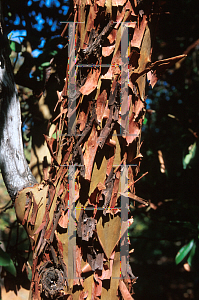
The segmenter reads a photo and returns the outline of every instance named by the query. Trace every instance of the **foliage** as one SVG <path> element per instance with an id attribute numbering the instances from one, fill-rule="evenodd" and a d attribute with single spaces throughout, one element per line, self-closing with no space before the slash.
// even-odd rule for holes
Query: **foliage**
<path id="1" fill-rule="evenodd" d="M 136 189 L 140 196 L 151 201 L 150 210 L 140 207 L 133 211 L 135 218 L 134 226 L 130 234 L 132 246 L 135 250 L 132 264 L 138 273 L 140 286 L 144 287 L 148 291 L 145 295 L 143 289 L 135 286 L 136 293 L 141 293 L 141 298 L 153 299 L 156 295 L 155 289 L 161 299 L 177 299 L 181 299 L 187 295 L 187 297 L 197 297 L 198 273 L 198 261 L 199 256 L 198 247 L 198 193 L 197 172 L 199 164 L 198 159 L 198 134 L 199 130 L 198 115 L 199 110 L 198 103 L 198 82 L 199 78 L 198 59 L 199 55 L 198 48 L 198 35 L 197 31 L 199 16 L 195 11 L 196 1 L 166 1 L 162 8 L 157 27 L 157 38 L 154 44 L 152 59 L 166 59 L 170 54 L 177 55 L 181 53 L 187 53 L 187 58 L 172 68 L 165 74 L 161 78 L 153 89 L 148 89 L 147 110 L 142 134 L 143 142 L 141 150 L 143 157 L 141 165 L 141 173 L 150 172 L 136 184 Z M 175 267 L 175 257 L 181 248 L 184 256 L 181 262 Z M 187 255 L 183 251 L 190 242 L 193 247 Z M 162 162 L 159 157 L 159 150 L 162 154 L 165 173 L 161 172 Z M 152 290 L 149 278 L 153 273 L 155 285 Z M 185 272 L 186 262 L 191 266 Z M 177 282 L 183 283 L 182 290 Z M 171 289 L 174 283 L 176 288 Z M 143 260 L 142 265 L 139 260 Z M 187 290 L 191 293 L 189 296 Z"/>
<path id="2" fill-rule="evenodd" d="M 3 266 L 4 267 L 6 271 L 10 272 L 13 276 L 16 276 L 17 272 L 16 274 L 16 269 L 12 260 L 8 254 L 1 249 L 3 248 L 0 248 L 0 266 Z"/>
<path id="3" fill-rule="evenodd" d="M 6 28 L 5 34 L 7 34 L 14 30 L 26 31 L 27 40 L 31 42 L 31 46 L 33 50 L 38 48 L 38 47 L 42 48 L 45 40 L 50 40 L 54 36 L 60 36 L 61 21 L 64 21 L 69 8 L 70 2 L 66 0 L 44 0 L 40 1 L 36 0 L 28 0 L 30 1 L 21 0 L 17 1 L 13 0 L 9 0 L 4 2 L 4 17 Z"/>
<path id="4" fill-rule="evenodd" d="M 191 267 L 191 262 L 193 257 L 195 253 L 196 244 L 195 243 L 193 238 L 189 243 L 182 247 L 177 254 L 175 260 L 177 265 L 179 263 L 189 254 L 187 261 L 189 262 L 189 263 Z"/>

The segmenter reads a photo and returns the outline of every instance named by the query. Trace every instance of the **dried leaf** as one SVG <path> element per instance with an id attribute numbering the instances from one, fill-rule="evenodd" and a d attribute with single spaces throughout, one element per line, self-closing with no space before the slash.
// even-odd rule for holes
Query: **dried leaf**
<path id="1" fill-rule="evenodd" d="M 115 158 L 115 153 L 116 149 L 115 145 L 116 147 L 116 142 L 114 140 L 108 139 L 110 140 L 106 141 L 106 145 L 107 143 L 110 147 L 109 152 L 109 157 L 107 163 L 107 169 L 106 174 L 108 177 L 113 167 L 113 163 Z M 112 145 L 110 143 L 111 141 Z"/>
<path id="2" fill-rule="evenodd" d="M 35 231 L 34 235 L 36 235 L 44 228 L 46 224 L 46 220 L 43 220 L 43 221 L 36 231 Z"/>
<path id="3" fill-rule="evenodd" d="M 96 280 L 100 279 L 101 280 L 107 280 L 111 279 L 112 274 L 112 270 L 114 261 L 115 251 L 114 251 L 111 256 L 109 260 L 109 262 L 110 268 L 107 268 L 109 267 L 105 264 L 104 263 L 103 269 L 101 273 L 102 274 L 97 274 L 97 271 L 94 276 L 96 279 Z"/>
<path id="4" fill-rule="evenodd" d="M 186 54 L 177 56 L 171 58 L 158 61 L 150 65 L 150 67 L 145 70 L 149 69 L 148 72 L 147 77 L 150 82 L 150 84 L 152 87 L 153 88 L 156 83 L 161 75 L 169 68 L 171 67 L 180 60 L 186 57 L 187 55 Z"/>
<path id="5" fill-rule="evenodd" d="M 101 191 L 106 189 L 105 185 L 103 183 L 99 182 L 97 185 L 98 190 Z"/>
<path id="6" fill-rule="evenodd" d="M 141 113 L 145 106 L 144 101 L 143 101 L 138 97 L 135 101 L 135 102 L 133 106 L 134 118 L 135 121 L 137 119 L 140 113 Z M 143 113 L 141 116 L 142 118 Z"/>
<path id="7" fill-rule="evenodd" d="M 60 197 L 63 193 L 65 189 L 64 183 L 62 182 L 59 190 L 57 194 L 58 197 Z"/>
<path id="8" fill-rule="evenodd" d="M 113 45 L 113 43 L 116 39 L 117 34 L 117 30 L 115 29 L 113 29 L 107 38 L 108 38 L 108 39 L 111 45 L 112 43 Z"/>
<path id="9" fill-rule="evenodd" d="M 92 295 L 93 299 L 97 300 L 98 298 L 96 297 L 101 296 L 102 290 L 102 281 L 100 280 L 97 281 L 95 277 L 95 273 L 94 276 L 94 280 L 95 278 L 92 288 Z"/>
<path id="10" fill-rule="evenodd" d="M 160 76 L 169 68 L 177 62 L 187 56 L 185 55 L 180 55 L 178 56 L 167 59 L 157 61 L 153 63 L 150 63 L 147 58 L 147 56 L 145 60 L 143 60 L 143 70 L 140 69 L 140 72 L 133 72 L 130 77 L 132 83 L 142 76 L 147 73 L 147 77 L 150 82 L 151 86 L 154 87 Z M 146 66 L 147 64 L 147 68 Z"/>
<path id="11" fill-rule="evenodd" d="M 92 269 L 89 263 L 88 263 L 82 268 L 81 272 L 83 273 L 87 273 L 92 271 Z"/>
<path id="12" fill-rule="evenodd" d="M 84 156 L 85 172 L 85 179 L 90 181 L 91 179 L 91 172 L 92 174 L 93 165 L 96 153 L 98 147 L 97 140 L 97 135 L 96 126 L 97 125 L 93 124 L 92 130 L 89 136 L 88 140 L 85 144 L 85 148 L 86 148 Z"/>
<path id="13" fill-rule="evenodd" d="M 146 26 L 148 22 L 147 20 L 147 16 L 145 15 L 144 14 L 143 19 L 139 27 L 136 27 L 134 31 L 133 38 L 131 41 L 131 47 L 139 48 L 139 50 L 143 39 Z"/>
<path id="14" fill-rule="evenodd" d="M 128 300 L 134 300 L 131 295 L 127 288 L 127 287 L 123 281 L 124 280 L 119 280 L 119 288 L 122 295 L 123 299 Z"/>
<path id="15" fill-rule="evenodd" d="M 80 92 L 84 95 L 88 95 L 93 91 L 94 91 L 97 86 L 99 77 L 100 76 L 100 72 L 101 72 L 100 68 L 92 68 L 89 74 L 88 75 L 87 79 L 84 85 L 80 88 Z"/>
<path id="16" fill-rule="evenodd" d="M 84 292 L 86 291 L 81 291 L 79 296 L 79 300 L 82 300 L 87 299 L 88 295 L 88 291 Z"/>
<path id="17" fill-rule="evenodd" d="M 52 122 L 55 122 L 58 118 L 62 116 L 62 115 L 67 113 L 68 109 L 66 108 L 67 109 L 63 109 L 61 112 Z"/>
<path id="18" fill-rule="evenodd" d="M 148 201 L 146 201 L 146 200 L 142 198 L 137 196 L 134 194 L 130 192 L 126 192 L 128 193 L 120 193 L 121 195 L 134 200 L 147 206 L 148 206 Z"/>
<path id="19" fill-rule="evenodd" d="M 75 259 L 75 265 L 76 275 L 74 280 L 73 285 L 83 285 L 83 278 L 81 278 L 81 266 L 82 256 L 81 249 L 80 247 L 76 245 L 76 252 L 74 257 Z"/>
<path id="20" fill-rule="evenodd" d="M 130 21 L 132 22 L 128 22 L 124 25 L 126 25 L 126 27 L 131 28 L 135 28 L 136 26 L 136 22 L 134 22 Z"/>
<path id="21" fill-rule="evenodd" d="M 102 47 L 102 56 L 106 57 L 110 56 L 113 52 L 115 48 L 115 45 L 109 45 L 111 46 Z"/>
<path id="22" fill-rule="evenodd" d="M 125 7 L 124 5 L 122 9 L 120 6 L 117 10 L 116 20 L 115 20 L 116 22 L 116 24 L 115 28 L 118 29 L 125 15 L 127 9 L 128 11 L 129 9 L 129 1 L 126 1 L 124 0 L 124 4 L 125 3 L 126 3 Z M 115 2 L 116 3 L 121 1 L 122 2 L 123 0 L 114 0 Z M 117 6 L 116 4 L 115 6 Z M 125 24 L 126 26 L 126 23 Z"/>
<path id="23" fill-rule="evenodd" d="M 64 210 L 62 210 L 61 216 L 58 223 L 60 227 L 65 228 L 69 227 L 68 226 L 68 212 L 64 212 Z"/>
<path id="24" fill-rule="evenodd" d="M 129 120 L 129 133 L 127 133 L 126 138 L 127 143 L 129 144 L 133 142 L 139 135 L 140 133 L 141 127 L 139 123 L 134 121 L 134 117 L 133 114 L 131 114 Z"/>
<path id="25" fill-rule="evenodd" d="M 140 166 L 139 165 L 143 157 L 144 156 L 140 153 L 134 158 L 133 159 L 131 162 L 131 164 L 136 165 Z"/>
<path id="26" fill-rule="evenodd" d="M 124 5 L 126 2 L 126 0 L 112 0 L 112 6 L 124 6 Z"/>
<path id="27" fill-rule="evenodd" d="M 113 76 L 121 73 L 119 65 L 120 67 L 121 63 L 121 55 L 119 49 L 114 55 L 112 59 L 111 64 L 109 68 L 106 73 L 102 76 L 100 77 L 103 79 L 112 79 Z"/>
<path id="28" fill-rule="evenodd" d="M 114 262 L 112 266 L 112 278 L 114 278 L 114 280 L 110 280 L 110 289 L 102 288 L 102 292 L 101 299 L 110 300 L 108 299 L 114 300 L 118 299 L 118 294 L 117 296 L 119 280 L 120 276 L 120 254 L 119 249 L 115 254 L 114 258 Z"/>
<path id="29" fill-rule="evenodd" d="M 101 75 L 101 79 L 106 80 L 111 80 L 113 76 L 114 72 L 113 74 L 113 68 L 111 65 L 108 69 L 108 71 L 103 75 Z"/>
<path id="30" fill-rule="evenodd" d="M 97 99 L 96 105 L 96 109 L 97 119 L 100 123 L 102 118 L 102 117 L 104 113 L 104 110 L 106 106 L 107 100 L 107 92 L 105 88 L 99 95 Z"/>
<path id="31" fill-rule="evenodd" d="M 105 5 L 105 1 L 107 0 L 96 0 L 96 4 L 99 6 L 104 7 Z"/>
<path id="32" fill-rule="evenodd" d="M 90 109 L 88 101 L 87 102 L 86 104 L 84 101 L 84 99 L 81 106 L 81 110 L 78 117 L 77 124 L 80 124 L 80 128 L 79 126 L 80 131 L 83 131 L 85 128 L 88 116 Z"/>

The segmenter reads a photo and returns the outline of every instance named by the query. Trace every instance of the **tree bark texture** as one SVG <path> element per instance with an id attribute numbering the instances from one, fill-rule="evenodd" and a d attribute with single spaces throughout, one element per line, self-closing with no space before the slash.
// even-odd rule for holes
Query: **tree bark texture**
<path id="1" fill-rule="evenodd" d="M 1 65 L 2 96 L 1 101 L 1 167 L 8 190 L 13 199 L 16 195 L 15 206 L 18 219 L 25 227 L 31 240 L 33 254 L 32 277 L 30 299 L 132 299 L 133 290 L 132 286 L 136 279 L 131 270 L 125 250 L 129 248 L 127 230 L 133 219 L 128 220 L 128 199 L 148 205 L 146 201 L 135 195 L 134 182 L 138 172 L 141 159 L 140 146 L 141 128 L 145 113 L 145 97 L 146 73 L 152 86 L 157 80 L 159 75 L 168 67 L 182 57 L 151 63 L 152 8 L 154 13 L 156 9 L 150 2 L 122 0 L 74 0 L 74 9 L 62 34 L 68 37 L 68 50 L 69 62 L 67 66 L 65 84 L 62 91 L 57 93 L 58 99 L 55 109 L 57 116 L 54 120 L 56 137 L 44 136 L 51 155 L 51 169 L 44 168 L 44 181 L 37 185 L 25 161 L 22 150 L 19 105 L 15 86 L 9 70 Z M 127 215 L 122 216 L 123 210 L 127 211 Z M 122 44 L 127 41 L 127 47 Z"/>

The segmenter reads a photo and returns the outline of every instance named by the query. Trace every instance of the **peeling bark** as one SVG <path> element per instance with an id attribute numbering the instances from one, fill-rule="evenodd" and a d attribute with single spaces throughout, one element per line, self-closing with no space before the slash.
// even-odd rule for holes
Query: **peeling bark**
<path id="1" fill-rule="evenodd" d="M 45 172 L 45 178 L 41 185 L 37 184 L 25 160 L 22 146 L 20 108 L 10 63 L 4 47 L 1 51 L 0 87 L 0 166 L 9 194 L 14 201 L 18 219 L 25 227 L 31 239 L 33 255 L 31 291 L 30 300 L 52 299 L 92 299 L 115 300 L 132 299 L 133 290 L 127 286 L 131 287 L 135 279 L 127 260 L 129 253 L 125 252 L 125 264 L 120 265 L 121 256 L 120 243 L 125 250 L 128 245 L 127 231 L 132 221 L 128 220 L 128 203 L 120 203 L 120 194 L 123 202 L 128 198 L 146 205 L 146 201 L 135 194 L 134 185 L 142 155 L 140 151 L 140 135 L 145 112 L 145 96 L 146 74 L 151 71 L 155 72 L 150 76 L 151 84 L 155 83 L 159 75 L 165 68 L 182 56 L 151 64 L 151 20 L 152 4 L 149 0 L 143 5 L 141 13 L 137 1 L 74 0 L 74 21 L 80 22 L 74 27 L 73 40 L 77 37 L 80 42 L 76 57 L 79 64 L 89 64 L 83 71 L 72 62 L 72 67 L 67 65 L 65 86 L 56 105 L 61 113 L 53 120 L 56 130 L 56 138 L 45 136 L 51 156 L 51 164 L 49 172 Z M 128 51 L 123 56 L 129 54 L 129 69 L 123 65 L 123 75 L 118 65 L 122 62 L 122 22 L 132 29 L 129 35 Z M 71 80 L 74 86 L 76 78 L 79 83 L 78 93 L 66 94 Z M 75 112 L 77 117 L 72 120 L 74 129 L 69 137 L 67 133 L 71 117 Z M 73 72 L 69 72 L 73 67 L 76 68 L 76 77 L 69 78 Z M 75 105 L 73 111 L 66 106 L 72 101 Z M 129 117 L 129 134 L 124 130 Z M 113 47 L 108 51 L 100 51 L 105 47 Z M 120 98 L 119 92 L 125 84 L 122 94 Z M 123 115 L 119 107 L 122 103 Z M 127 214 L 124 218 L 123 209 Z M 124 81 L 129 77 L 129 82 Z"/>

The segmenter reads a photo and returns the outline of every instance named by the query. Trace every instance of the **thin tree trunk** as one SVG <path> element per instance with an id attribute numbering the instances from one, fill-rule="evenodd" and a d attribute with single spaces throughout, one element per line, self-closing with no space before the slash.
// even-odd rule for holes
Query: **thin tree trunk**
<path id="1" fill-rule="evenodd" d="M 45 137 L 52 159 L 50 171 L 44 170 L 44 181 L 37 185 L 25 161 L 22 148 L 19 105 L 15 86 L 7 60 L 3 59 L 1 67 L 2 88 L 1 107 L 1 139 L 0 143 L 1 167 L 8 190 L 15 203 L 16 214 L 19 220 L 25 227 L 31 239 L 33 254 L 32 277 L 30 299 L 104 299 L 132 299 L 132 284 L 136 281 L 129 264 L 129 248 L 127 230 L 133 219 L 128 220 L 128 212 L 129 198 L 147 205 L 146 201 L 135 195 L 134 182 L 138 172 L 141 159 L 140 144 L 141 128 L 145 113 L 145 95 L 146 73 L 153 86 L 164 69 L 183 56 L 151 64 L 151 3 L 141 1 L 105 0 L 88 1 L 74 1 L 74 13 L 64 31 L 68 31 L 69 41 L 68 47 L 69 61 L 66 72 L 66 82 L 57 104 L 57 117 L 54 122 L 56 126 L 57 138 Z M 77 26 L 70 21 L 78 22 Z"/>

